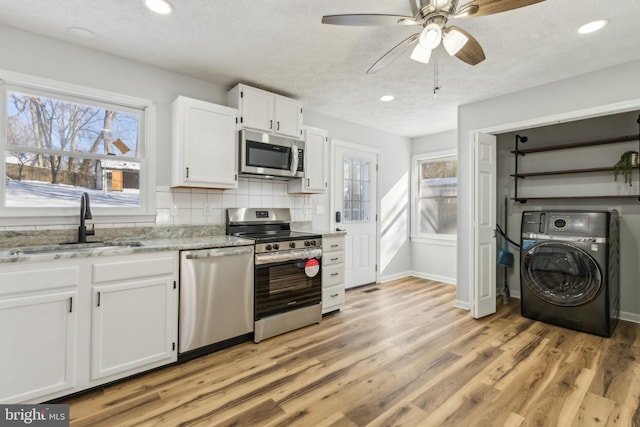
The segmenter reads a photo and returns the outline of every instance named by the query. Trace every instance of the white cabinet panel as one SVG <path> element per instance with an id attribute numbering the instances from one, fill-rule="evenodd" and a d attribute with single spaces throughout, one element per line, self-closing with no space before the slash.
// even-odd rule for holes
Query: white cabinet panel
<path id="1" fill-rule="evenodd" d="M 328 185 L 325 171 L 326 165 L 328 138 L 328 132 L 322 129 L 306 127 L 304 132 L 305 138 L 304 167 L 304 177 L 300 179 L 293 179 L 288 182 L 288 193 L 325 193 Z"/>
<path id="2" fill-rule="evenodd" d="M 163 360 L 170 361 L 174 353 L 176 320 L 173 316 L 175 299 L 173 287 L 173 280 L 169 279 L 158 279 L 99 286 L 94 287 L 94 305 L 92 323 L 92 356 L 91 365 L 92 379 L 97 379 L 133 370 Z"/>
<path id="3" fill-rule="evenodd" d="M 72 290 L 8 298 L 0 298 L 0 336 L 2 340 L 3 350 L 0 355 L 0 403 L 19 403 L 42 398 L 56 392 L 67 390 L 71 391 L 75 384 L 76 330 L 77 318 L 77 291 Z"/>
<path id="4" fill-rule="evenodd" d="M 172 187 L 195 187 L 229 189 L 237 188 L 237 149 L 236 120 L 237 110 L 231 108 L 180 96 L 176 99 L 172 106 L 173 140 L 173 155 Z"/>
<path id="5" fill-rule="evenodd" d="M 298 139 L 303 138 L 302 127 L 302 103 L 296 100 L 242 84 L 239 84 L 228 92 L 228 105 L 239 110 L 240 122 L 240 127 L 292 137 Z"/>
<path id="6" fill-rule="evenodd" d="M 345 239 L 344 235 L 333 235 L 329 237 L 323 236 L 322 279 L 322 313 L 326 313 L 338 310 L 344 305 L 345 299 L 345 266 L 344 262 L 345 258 Z"/>

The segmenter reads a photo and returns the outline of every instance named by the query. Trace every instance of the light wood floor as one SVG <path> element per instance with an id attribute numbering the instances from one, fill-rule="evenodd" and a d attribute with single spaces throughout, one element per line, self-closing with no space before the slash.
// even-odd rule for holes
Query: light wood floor
<path id="1" fill-rule="evenodd" d="M 225 426 L 543 426 L 640 426 L 640 325 L 621 321 L 612 339 L 589 335 L 521 318 L 518 299 L 505 306 L 499 303 L 497 314 L 481 320 L 472 319 L 467 311 L 454 308 L 455 287 L 421 279 L 405 279 L 349 291 L 344 309 L 315 325 L 255 344 L 245 343 L 181 365 L 170 367 L 70 400 L 72 425 Z"/>

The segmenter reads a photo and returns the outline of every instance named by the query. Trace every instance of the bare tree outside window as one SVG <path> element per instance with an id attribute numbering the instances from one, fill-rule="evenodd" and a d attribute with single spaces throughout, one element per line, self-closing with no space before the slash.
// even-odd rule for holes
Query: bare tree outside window
<path id="1" fill-rule="evenodd" d="M 9 90 L 6 95 L 6 127 L 5 160 L 7 183 L 6 206 L 67 206 L 69 201 L 76 203 L 78 195 L 85 191 L 93 191 L 94 206 L 140 206 L 140 162 L 138 143 L 144 111 L 132 108 L 86 103 L 62 99 L 37 93 L 31 93 Z M 112 177 L 118 175 L 118 185 L 114 187 Z"/>

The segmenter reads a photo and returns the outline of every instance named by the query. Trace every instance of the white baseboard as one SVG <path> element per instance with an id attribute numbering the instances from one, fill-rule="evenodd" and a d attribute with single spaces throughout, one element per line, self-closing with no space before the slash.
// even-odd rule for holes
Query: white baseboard
<path id="1" fill-rule="evenodd" d="M 635 323 L 640 323 L 640 314 L 625 312 L 621 311 L 620 314 L 620 320 L 623 320 Z"/>
<path id="2" fill-rule="evenodd" d="M 454 307 L 468 311 L 470 310 L 470 305 L 467 301 L 457 300 L 456 300 L 454 304 Z"/>
<path id="3" fill-rule="evenodd" d="M 449 284 L 456 285 L 456 279 L 454 278 L 443 276 L 426 273 L 413 271 L 411 274 L 412 276 L 429 280 L 432 280 L 441 282 Z"/>
<path id="4" fill-rule="evenodd" d="M 409 272 L 403 272 L 389 275 L 381 276 L 380 277 L 380 281 L 381 283 L 395 280 L 401 279 L 412 276 L 412 274 L 409 270 Z"/>

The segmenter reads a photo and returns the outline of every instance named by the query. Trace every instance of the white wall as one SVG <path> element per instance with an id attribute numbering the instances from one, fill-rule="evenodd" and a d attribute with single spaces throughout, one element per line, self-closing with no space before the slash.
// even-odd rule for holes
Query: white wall
<path id="1" fill-rule="evenodd" d="M 458 115 L 459 161 L 459 184 L 457 297 L 459 305 L 470 302 L 470 287 L 474 285 L 472 276 L 474 247 L 472 226 L 473 214 L 472 188 L 475 177 L 472 162 L 472 131 L 481 130 L 490 133 L 500 133 L 565 121 L 636 109 L 640 103 L 640 86 L 637 82 L 637 77 L 640 73 L 640 61 L 635 61 L 527 90 L 459 107 Z"/>
<path id="2" fill-rule="evenodd" d="M 329 133 L 329 137 L 371 147 L 379 150 L 379 164 L 378 187 L 381 239 L 380 249 L 381 257 L 380 274 L 382 281 L 407 275 L 411 273 L 411 248 L 409 238 L 410 211 L 409 186 L 411 144 L 408 138 L 376 130 L 310 111 L 304 110 L 304 121 L 306 125 L 326 129 Z M 333 213 L 329 211 L 329 194 L 312 196 L 313 224 L 315 228 L 326 229 L 330 227 Z M 324 215 L 315 215 L 317 205 L 323 205 Z"/>
<path id="3" fill-rule="evenodd" d="M 185 224 L 216 223 L 224 221 L 222 214 L 224 208 L 243 205 L 247 201 L 267 207 L 284 203 L 284 207 L 293 207 L 295 220 L 312 220 L 316 229 L 328 229 L 330 223 L 328 196 L 287 195 L 282 185 L 261 183 L 254 179 L 243 181 L 237 191 L 169 190 L 171 162 L 171 135 L 170 104 L 179 94 L 219 104 L 226 105 L 228 88 L 133 61 L 0 25 L 0 69 L 4 69 L 151 100 L 157 104 L 157 137 L 156 143 L 157 163 L 157 192 L 158 224 Z M 404 189 L 408 187 L 410 140 L 406 138 L 318 114 L 305 110 L 304 124 L 328 130 L 331 137 L 380 149 L 379 195 L 381 199 L 381 212 L 385 211 L 387 197 L 400 191 L 401 200 L 408 206 L 409 198 Z M 392 276 L 411 271 L 411 252 L 408 227 L 409 211 L 404 208 L 397 218 L 396 236 L 390 240 L 383 229 L 382 248 L 388 256 L 382 276 Z M 214 216 L 203 218 L 201 205 L 206 202 L 214 205 Z M 325 214 L 311 217 L 311 201 L 315 205 L 324 204 Z"/>
<path id="4" fill-rule="evenodd" d="M 411 242 L 413 275 L 420 277 L 456 284 L 456 264 L 457 253 L 455 241 L 451 241 L 431 239 L 426 240 L 413 238 Z M 413 139 L 412 142 L 412 155 L 436 152 L 446 150 L 456 149 L 457 145 L 457 130 L 451 130 L 445 132 L 433 134 Z"/>

